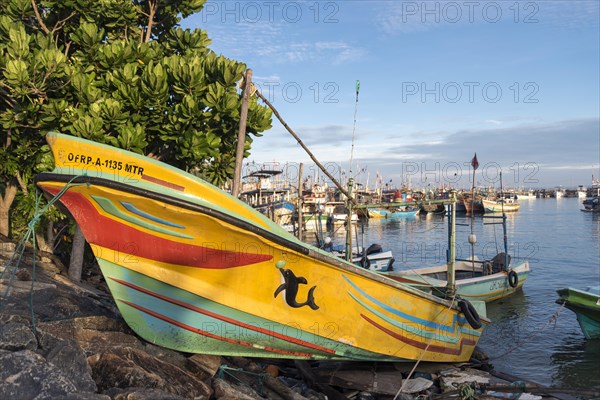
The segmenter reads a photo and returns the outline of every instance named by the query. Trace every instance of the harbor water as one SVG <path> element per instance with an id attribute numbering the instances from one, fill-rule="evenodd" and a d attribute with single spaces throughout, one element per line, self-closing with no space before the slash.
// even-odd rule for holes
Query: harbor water
<path id="1" fill-rule="evenodd" d="M 537 383 L 556 387 L 600 390 L 600 340 L 585 340 L 573 312 L 555 303 L 557 296 L 556 290 L 563 287 L 583 288 L 600 284 L 600 215 L 581 211 L 581 200 L 576 198 L 542 198 L 521 201 L 521 207 L 518 212 L 507 214 L 507 246 L 513 261 L 529 259 L 531 272 L 522 291 L 487 305 L 487 315 L 492 321 L 485 331 L 479 344 L 496 370 L 508 373 Z M 353 240 L 363 247 L 378 242 L 386 250 L 392 250 L 395 258 L 394 269 L 400 270 L 445 264 L 448 245 L 448 218 L 440 215 L 427 214 L 411 218 L 393 219 L 372 219 L 359 226 Z M 480 258 L 489 259 L 504 249 L 504 238 L 501 220 L 476 217 L 472 218 L 458 214 L 457 220 L 456 258 L 468 258 L 473 251 L 467 239 L 472 230 L 478 240 L 473 248 L 474 254 Z M 342 227 L 327 233 L 338 243 L 343 243 L 346 230 Z"/>

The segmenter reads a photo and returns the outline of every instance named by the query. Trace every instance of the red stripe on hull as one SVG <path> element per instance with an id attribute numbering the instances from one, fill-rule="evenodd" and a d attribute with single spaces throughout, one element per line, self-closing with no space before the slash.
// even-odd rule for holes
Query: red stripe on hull
<path id="1" fill-rule="evenodd" d="M 212 243 L 204 243 L 208 246 L 199 246 L 177 242 L 166 239 L 146 233 L 102 215 L 86 197 L 79 193 L 67 191 L 62 196 L 60 200 L 69 210 L 81 228 L 88 243 L 112 249 L 121 253 L 128 254 L 161 262 L 192 267 L 212 269 L 223 269 L 258 263 L 272 259 L 272 255 L 267 255 L 218 249 L 223 243 L 213 243 L 214 247 L 207 247 Z M 49 193 L 56 195 L 59 189 L 53 188 L 43 188 Z"/>
<path id="2" fill-rule="evenodd" d="M 430 345 L 416 340 L 410 339 L 404 336 L 398 334 L 386 328 L 372 320 L 365 315 L 361 314 L 362 318 L 387 334 L 400 341 L 410 345 L 417 348 L 443 354 L 458 355 L 462 352 L 463 345 L 473 345 L 473 346 L 477 343 L 468 339 L 461 339 L 459 349 L 453 349 L 441 346 L 435 345 Z"/>
<path id="3" fill-rule="evenodd" d="M 270 352 L 280 354 L 305 358 L 312 358 L 312 354 L 306 353 L 289 351 L 270 347 L 254 346 L 252 343 L 228 338 L 210 333 L 183 323 L 133 303 L 119 299 L 119 301 L 147 314 L 157 318 L 178 327 L 200 335 L 230 343 L 247 347 L 253 347 Z"/>
<path id="4" fill-rule="evenodd" d="M 163 180 L 155 177 L 144 174 L 142 174 L 142 179 L 146 180 L 150 182 L 159 184 L 168 188 L 174 189 L 180 191 L 184 191 L 185 187 L 169 182 Z"/>
<path id="5" fill-rule="evenodd" d="M 114 281 L 138 291 L 190 310 L 234 325 L 254 331 L 283 340 L 315 350 L 327 353 L 334 354 L 335 351 L 312 343 L 300 340 L 296 338 L 278 333 L 274 331 L 265 329 L 226 317 L 201 308 L 163 295 L 125 281 L 119 279 L 111 278 Z"/>

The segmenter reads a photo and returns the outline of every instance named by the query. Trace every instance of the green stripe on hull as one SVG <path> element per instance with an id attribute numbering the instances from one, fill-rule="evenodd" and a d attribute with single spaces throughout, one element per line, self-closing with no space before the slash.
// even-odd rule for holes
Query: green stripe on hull
<path id="1" fill-rule="evenodd" d="M 135 225 L 157 232 L 180 238 L 190 239 L 194 239 L 192 236 L 161 227 L 157 225 L 125 213 L 121 210 L 110 200 L 100 196 L 96 196 L 92 195 L 92 197 L 104 211 L 119 219 L 121 219 Z"/>
<path id="2" fill-rule="evenodd" d="M 258 357 L 316 359 L 344 359 L 386 361 L 398 361 L 403 359 L 359 349 L 297 328 L 253 315 L 231 308 L 149 277 L 106 260 L 97 258 L 108 285 L 120 311 L 128 325 L 140 336 L 151 343 L 183 352 Z"/>

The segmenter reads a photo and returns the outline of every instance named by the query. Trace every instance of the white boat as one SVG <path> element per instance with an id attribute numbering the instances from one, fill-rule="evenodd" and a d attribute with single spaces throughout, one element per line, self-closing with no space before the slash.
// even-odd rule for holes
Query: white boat
<path id="1" fill-rule="evenodd" d="M 486 212 L 515 212 L 519 210 L 520 204 L 517 199 L 515 195 L 511 193 L 505 194 L 500 194 L 494 199 L 482 199 L 483 206 Z"/>
<path id="2" fill-rule="evenodd" d="M 536 199 L 536 196 L 533 190 L 528 190 L 530 191 L 519 193 L 516 194 L 518 200 L 527 200 Z"/>
<path id="3" fill-rule="evenodd" d="M 581 185 L 579 185 L 577 189 L 578 198 L 581 199 L 585 199 L 587 196 L 587 189 L 585 186 Z"/>

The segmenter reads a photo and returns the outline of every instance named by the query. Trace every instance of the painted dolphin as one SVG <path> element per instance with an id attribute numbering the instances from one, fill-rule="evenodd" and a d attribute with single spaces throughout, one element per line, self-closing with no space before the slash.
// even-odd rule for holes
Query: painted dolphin
<path id="1" fill-rule="evenodd" d="M 274 293 L 274 297 L 277 297 L 279 293 L 285 290 L 285 300 L 288 305 L 295 308 L 298 308 L 306 305 L 315 311 L 320 307 L 315 304 L 314 297 L 314 291 L 316 286 L 310 287 L 308 294 L 307 299 L 304 303 L 299 303 L 295 300 L 298 293 L 299 284 L 307 284 L 307 280 L 303 277 L 296 277 L 292 271 L 287 269 L 279 269 L 284 279 L 284 283 L 279 286 Z"/>

